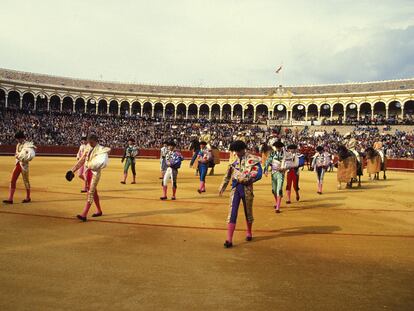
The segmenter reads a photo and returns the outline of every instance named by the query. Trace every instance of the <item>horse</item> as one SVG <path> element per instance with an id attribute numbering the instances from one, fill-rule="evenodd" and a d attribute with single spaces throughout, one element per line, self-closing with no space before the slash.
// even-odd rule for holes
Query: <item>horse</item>
<path id="1" fill-rule="evenodd" d="M 344 145 L 340 145 L 338 148 L 337 176 L 338 184 L 338 189 L 341 189 L 342 183 L 346 183 L 346 188 L 351 188 L 354 181 L 358 181 L 358 187 L 361 187 L 362 165 L 362 161 L 358 160 L 358 158 L 355 153 L 348 149 Z"/>
<path id="2" fill-rule="evenodd" d="M 369 179 L 371 180 L 371 174 L 374 174 L 374 180 L 379 180 L 379 175 L 382 170 L 383 172 L 383 177 L 384 181 L 387 177 L 386 176 L 386 167 L 387 159 L 385 155 L 381 156 L 380 152 L 372 147 L 370 147 L 366 149 L 367 166 L 367 171 L 369 175 Z"/>

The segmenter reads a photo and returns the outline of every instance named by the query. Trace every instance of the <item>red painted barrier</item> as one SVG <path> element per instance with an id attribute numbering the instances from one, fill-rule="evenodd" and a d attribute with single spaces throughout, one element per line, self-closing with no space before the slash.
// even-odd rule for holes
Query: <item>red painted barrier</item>
<path id="1" fill-rule="evenodd" d="M 75 156 L 77 153 L 79 147 L 65 146 L 37 146 L 36 155 L 53 156 Z M 156 159 L 160 157 L 160 149 L 140 149 L 139 157 L 144 158 L 152 158 Z M 16 146 L 10 145 L 0 145 L 0 155 L 11 155 L 15 153 Z M 117 157 L 122 157 L 125 149 L 119 148 L 113 148 L 110 153 L 110 156 Z M 186 159 L 190 159 L 193 155 L 192 151 L 187 150 L 183 150 L 182 154 Z M 229 160 L 229 153 L 225 152 L 220 152 L 220 160 Z"/>
<path id="2" fill-rule="evenodd" d="M 37 146 L 37 155 L 52 156 L 75 156 L 78 150 L 78 147 L 64 146 Z M 414 160 L 410 159 L 388 159 L 388 169 L 397 170 L 403 170 L 414 171 Z M 144 158 L 149 158 L 156 159 L 160 157 L 160 149 L 141 149 L 140 152 L 139 157 Z M 0 145 L 0 155 L 10 155 L 14 154 L 15 150 L 15 146 L 5 145 Z M 110 156 L 117 157 L 122 157 L 124 149 L 120 148 L 115 148 L 111 150 Z M 192 152 L 188 150 L 183 150 L 182 153 L 185 159 L 190 159 L 192 156 Z M 229 152 L 220 152 L 220 160 L 229 160 Z"/>

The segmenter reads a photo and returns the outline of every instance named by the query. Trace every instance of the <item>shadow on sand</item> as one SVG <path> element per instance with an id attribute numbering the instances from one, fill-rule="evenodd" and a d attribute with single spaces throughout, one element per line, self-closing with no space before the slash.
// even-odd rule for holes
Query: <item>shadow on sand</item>
<path id="1" fill-rule="evenodd" d="M 276 233 L 264 236 L 255 236 L 251 242 L 246 242 L 239 245 L 242 245 L 257 242 L 263 241 L 270 240 L 277 238 L 296 236 L 300 236 L 310 234 L 328 234 L 342 230 L 342 228 L 338 226 L 305 226 L 301 227 L 295 227 L 287 228 L 271 231 Z M 260 230 L 257 231 L 260 232 Z"/>
<path id="2" fill-rule="evenodd" d="M 161 209 L 148 211 L 144 211 L 132 213 L 105 214 L 105 219 L 107 220 L 124 219 L 122 218 L 139 217 L 151 216 L 160 215 L 169 215 L 184 214 L 196 212 L 202 210 L 202 208 L 184 209 L 186 208 L 178 208 L 174 209 Z"/>

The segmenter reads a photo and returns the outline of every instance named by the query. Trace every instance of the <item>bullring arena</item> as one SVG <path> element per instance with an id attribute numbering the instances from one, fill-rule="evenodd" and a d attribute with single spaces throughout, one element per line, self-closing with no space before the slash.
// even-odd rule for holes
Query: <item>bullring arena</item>
<path id="1" fill-rule="evenodd" d="M 120 159 L 127 136 L 117 140 L 102 130 L 100 144 L 112 148 L 108 167 L 104 169 L 99 187 L 103 216 L 82 223 L 75 217 L 84 205 L 86 195 L 79 192 L 83 183 L 77 178 L 68 184 L 64 174 L 74 165 L 78 144 L 73 144 L 68 135 L 64 141 L 56 132 L 47 132 L 47 139 L 35 135 L 34 127 L 40 132 L 51 117 L 61 132 L 74 128 L 76 143 L 82 134 L 69 120 L 78 118 L 84 122 L 105 122 L 99 116 L 122 122 L 150 122 L 185 127 L 177 118 L 189 123 L 198 136 L 205 135 L 203 125 L 220 131 L 222 124 L 229 124 L 239 138 L 258 125 L 252 136 L 263 132 L 265 140 L 273 127 L 304 130 L 306 125 L 317 131 L 354 132 L 355 120 L 368 119 L 380 128 L 386 123 L 392 123 L 392 134 L 397 130 L 412 133 L 412 125 L 414 80 L 324 86 L 243 89 L 237 88 L 216 89 L 163 87 L 96 82 L 5 70 L 1 70 L 0 84 L 3 125 L 9 120 L 41 120 L 38 127 L 30 126 L 23 128 L 38 147 L 37 156 L 30 164 L 32 202 L 23 205 L 24 185 L 19 181 L 13 205 L 2 205 L 0 212 L 1 241 L 0 260 L 0 309 L 5 310 L 83 310 L 102 309 L 133 310 L 144 309 L 167 310 L 229 310 L 235 307 L 240 310 L 412 310 L 414 306 L 413 288 L 414 270 L 414 202 L 412 198 L 413 165 L 408 146 L 403 158 L 390 157 L 386 180 L 369 180 L 365 171 L 360 188 L 337 190 L 336 171 L 326 173 L 323 195 L 316 194 L 316 174 L 306 168 L 300 171 L 301 198 L 289 205 L 283 200 L 280 214 L 274 213 L 270 177 L 264 177 L 255 183 L 253 241 L 245 241 L 245 222 L 241 210 L 232 249 L 223 249 L 229 205 L 229 190 L 220 198 L 218 189 L 229 163 L 225 143 L 221 144 L 221 163 L 216 166 L 214 176 L 207 176 L 206 193 L 197 194 L 198 178 L 189 164 L 190 153 L 185 143 L 187 132 L 183 133 L 178 144 L 185 158 L 178 176 L 177 200 L 161 201 L 159 147 L 150 136 L 139 137 L 140 128 L 127 134 L 136 135 L 141 152 L 136 161 L 137 184 L 121 184 L 123 165 Z M 0 164 L 0 196 L 7 199 L 11 171 L 14 165 L 14 131 L 24 126 L 20 123 L 16 128 L 3 128 Z M 141 147 L 151 143 L 155 149 Z M 410 139 L 410 134 L 396 138 Z M 226 141 L 225 135 L 217 140 Z"/>

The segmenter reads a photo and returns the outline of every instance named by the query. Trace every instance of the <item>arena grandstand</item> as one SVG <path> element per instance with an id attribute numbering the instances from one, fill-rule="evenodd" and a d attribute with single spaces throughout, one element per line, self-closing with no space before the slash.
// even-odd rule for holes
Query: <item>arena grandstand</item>
<path id="1" fill-rule="evenodd" d="M 114 148 L 123 148 L 128 137 L 134 137 L 142 149 L 159 149 L 167 136 L 174 137 L 181 149 L 187 149 L 193 140 L 208 133 L 214 146 L 226 152 L 232 139 L 243 137 L 251 150 L 257 150 L 276 131 L 284 140 L 313 148 L 320 144 L 334 146 L 344 140 L 344 136 L 349 133 L 359 140 L 361 152 L 375 141 L 383 140 L 389 158 L 414 158 L 414 142 L 413 129 L 414 103 L 413 99 L 414 79 L 406 80 L 298 87 L 252 88 L 211 88 L 145 85 L 83 80 L 0 69 L 0 102 L 2 119 L 0 141 L 3 146 L 12 145 L 16 130 L 24 130 L 39 146 L 78 146 L 80 137 L 92 131 L 98 133 L 103 141 Z"/>
<path id="2" fill-rule="evenodd" d="M 324 85 L 306 86 L 286 86 L 254 88 L 238 87 L 192 87 L 131 84 L 75 79 L 39 74 L 0 69 L 0 105 L 4 108 L 38 111 L 54 111 L 86 113 L 100 115 L 136 116 L 149 118 L 227 120 L 275 125 L 365 124 L 412 124 L 414 112 L 413 92 L 414 88 L 414 79 L 374 82 Z"/>

